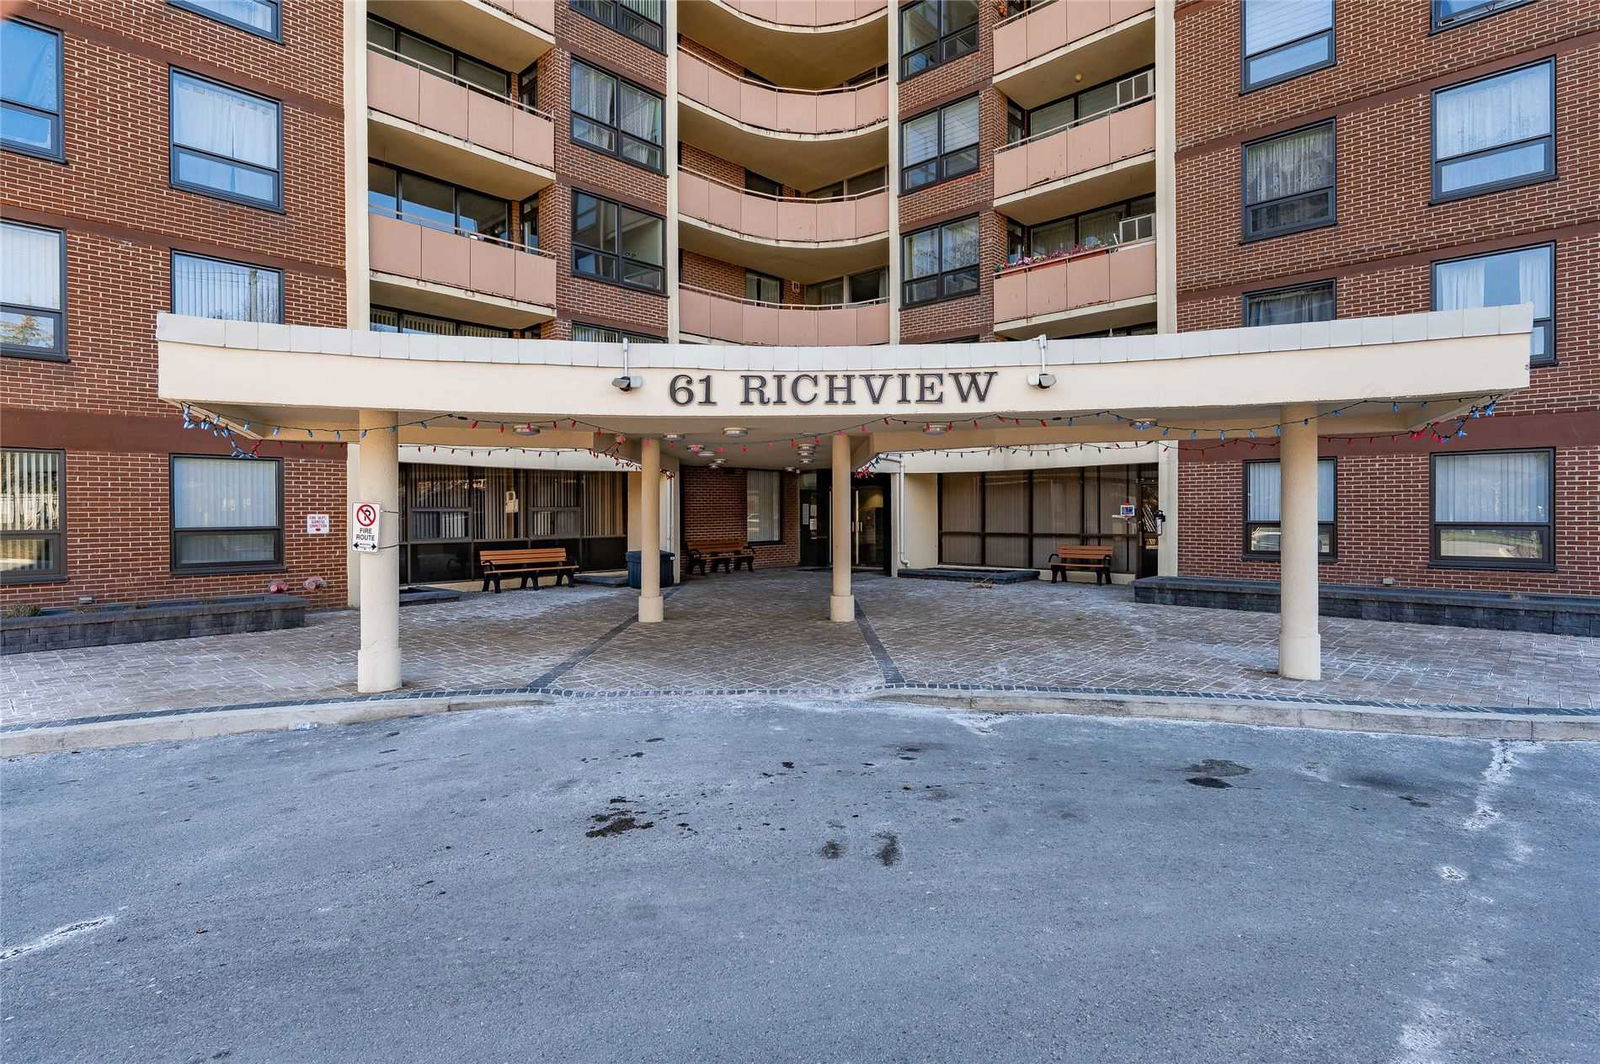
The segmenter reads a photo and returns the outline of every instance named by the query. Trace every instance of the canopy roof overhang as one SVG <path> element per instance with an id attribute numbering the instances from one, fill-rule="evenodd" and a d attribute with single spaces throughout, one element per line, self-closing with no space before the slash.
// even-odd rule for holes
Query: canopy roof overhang
<path id="1" fill-rule="evenodd" d="M 1275 435 L 1286 406 L 1314 408 L 1322 435 L 1383 435 L 1428 430 L 1527 385 L 1532 308 L 1527 305 L 1294 325 L 1082 340 L 814 348 L 610 344 L 411 335 L 220 321 L 162 314 L 158 321 L 160 396 L 227 426 L 242 438 L 335 442 L 355 440 L 360 410 L 398 411 L 401 444 L 478 448 L 581 449 L 632 457 L 643 436 L 662 437 L 682 460 L 777 468 L 794 466 L 804 443 L 820 440 L 812 465 L 828 464 L 827 435 L 848 432 L 856 464 L 883 453 L 966 448 Z M 614 386 L 625 360 L 643 386 L 624 391 Z M 1041 370 L 1055 378 L 1047 388 L 1033 384 Z"/>

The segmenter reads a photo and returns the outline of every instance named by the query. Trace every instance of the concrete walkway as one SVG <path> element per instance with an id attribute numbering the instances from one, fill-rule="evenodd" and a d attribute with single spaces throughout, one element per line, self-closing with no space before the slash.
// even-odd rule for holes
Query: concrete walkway
<path id="1" fill-rule="evenodd" d="M 1135 604 L 1127 588 L 1029 583 L 986 588 L 940 582 L 858 577 L 858 623 L 827 622 L 827 574 L 778 570 L 697 579 L 671 592 L 664 625 L 637 626 L 631 592 L 586 586 L 465 596 L 460 602 L 412 607 L 401 612 L 407 693 L 562 693 L 578 695 L 747 692 L 857 693 L 905 686 L 1298 700 L 1390 706 L 1547 709 L 1600 714 L 1600 640 L 1338 619 L 1323 620 L 1324 681 L 1286 681 L 1275 675 L 1276 615 Z M 7 730 L 125 715 L 352 698 L 358 634 L 355 612 L 315 614 L 305 629 L 13 656 L 0 661 Z"/>

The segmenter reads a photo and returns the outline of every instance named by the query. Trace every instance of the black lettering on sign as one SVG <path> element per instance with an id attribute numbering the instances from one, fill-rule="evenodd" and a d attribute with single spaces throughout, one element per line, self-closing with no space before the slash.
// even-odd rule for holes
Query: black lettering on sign
<path id="1" fill-rule="evenodd" d="M 760 375 L 744 374 L 741 378 L 743 389 L 743 397 L 740 405 L 770 405 L 766 393 L 766 378 Z"/>
<path id="2" fill-rule="evenodd" d="M 804 405 L 809 405 L 816 402 L 819 379 L 816 374 L 802 373 L 795 376 L 791 386 L 791 393 L 795 402 Z M 800 391 L 802 382 L 810 382 L 810 392 L 809 397 L 802 397 Z"/>
<path id="3" fill-rule="evenodd" d="M 943 404 L 943 373 L 918 373 L 918 403 Z"/>
<path id="4" fill-rule="evenodd" d="M 775 397 L 774 401 L 775 405 L 784 405 L 786 402 L 784 387 L 785 383 L 785 375 L 781 374 L 774 375 Z"/>
<path id="5" fill-rule="evenodd" d="M 864 374 L 862 377 L 871 403 L 875 404 L 880 402 L 889 381 L 893 375 L 888 373 Z"/>
<path id="6" fill-rule="evenodd" d="M 841 375 L 833 374 L 827 374 L 827 394 L 826 405 L 856 405 L 852 393 L 855 375 L 847 374 Z M 842 393 L 842 400 L 837 397 Z"/>
<path id="7" fill-rule="evenodd" d="M 687 374 L 678 374 L 673 377 L 669 386 L 669 397 L 674 404 L 679 406 L 688 405 L 694 401 L 695 397 L 693 386 L 693 378 Z"/>
<path id="8" fill-rule="evenodd" d="M 975 395 L 977 401 L 981 402 L 986 401 L 987 392 L 994 378 L 997 374 L 994 370 L 982 374 L 971 372 L 949 374 L 954 382 L 961 402 L 971 401 Z M 979 379 L 980 375 L 984 378 L 980 386 Z"/>

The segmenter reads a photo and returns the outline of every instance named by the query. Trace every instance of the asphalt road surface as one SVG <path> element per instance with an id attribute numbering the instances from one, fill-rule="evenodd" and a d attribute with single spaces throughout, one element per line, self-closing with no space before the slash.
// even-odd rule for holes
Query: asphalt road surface
<path id="1" fill-rule="evenodd" d="M 1449 740 L 1044 716 L 980 717 L 874 703 L 764 699 L 572 704 L 13 760 L 3 770 L 3 906 L 0 910 L 0 1058 L 28 1062 L 766 1062 L 1326 1062 L 1595 1064 L 1600 1048 L 1600 745 Z"/>

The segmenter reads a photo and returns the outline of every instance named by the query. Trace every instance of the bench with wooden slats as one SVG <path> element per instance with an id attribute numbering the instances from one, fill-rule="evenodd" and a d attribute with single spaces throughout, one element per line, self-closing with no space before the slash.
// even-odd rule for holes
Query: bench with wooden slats
<path id="1" fill-rule="evenodd" d="M 1059 544 L 1056 550 L 1049 558 L 1052 583 L 1065 581 L 1069 569 L 1090 570 L 1095 573 L 1097 586 L 1110 581 L 1113 547 L 1108 545 L 1087 545 Z"/>
<path id="2" fill-rule="evenodd" d="M 541 548 L 498 549 L 480 551 L 479 558 L 484 583 L 482 590 L 488 591 L 492 582 L 494 593 L 500 593 L 502 579 L 508 577 L 522 577 L 521 588 L 527 588 L 531 578 L 534 589 L 538 588 L 538 577 L 544 575 L 555 575 L 555 586 L 560 586 L 564 580 L 570 588 L 577 565 L 569 560 L 565 547 L 545 547 Z"/>
<path id="3" fill-rule="evenodd" d="M 728 572 L 735 572 L 742 566 L 753 572 L 755 557 L 755 552 L 746 541 L 738 539 L 723 540 L 706 540 L 689 543 L 687 553 L 687 575 L 693 575 L 696 570 L 704 576 L 709 571 L 715 572 L 719 567 Z"/>

